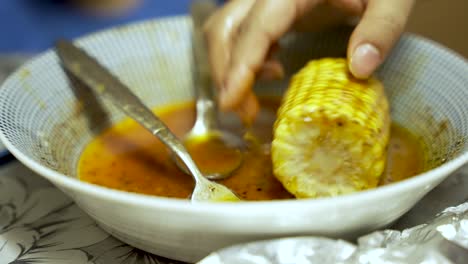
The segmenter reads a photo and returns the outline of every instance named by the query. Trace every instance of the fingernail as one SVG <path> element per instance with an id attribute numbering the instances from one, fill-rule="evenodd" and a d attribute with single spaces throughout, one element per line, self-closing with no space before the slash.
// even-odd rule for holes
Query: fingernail
<path id="1" fill-rule="evenodd" d="M 379 50 L 374 46 L 370 44 L 360 44 L 355 50 L 351 58 L 350 63 L 350 70 L 353 75 L 357 78 L 368 78 L 378 66 L 380 62 L 381 58 Z"/>

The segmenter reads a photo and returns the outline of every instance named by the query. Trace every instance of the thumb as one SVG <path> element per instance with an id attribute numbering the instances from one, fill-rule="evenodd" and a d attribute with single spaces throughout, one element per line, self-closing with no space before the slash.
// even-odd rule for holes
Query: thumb
<path id="1" fill-rule="evenodd" d="M 401 35 L 403 31 L 415 0 L 369 0 L 363 16 L 353 33 L 350 39 L 348 50 L 349 66 L 351 73 L 358 78 L 368 78 L 383 61 Z"/>

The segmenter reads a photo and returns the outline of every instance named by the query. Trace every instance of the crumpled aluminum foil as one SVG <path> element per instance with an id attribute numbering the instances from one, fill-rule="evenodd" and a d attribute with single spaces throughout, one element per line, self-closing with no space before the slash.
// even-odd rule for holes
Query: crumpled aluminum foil
<path id="1" fill-rule="evenodd" d="M 199 264 L 288 264 L 385 264 L 421 263 L 428 264 L 468 264 L 468 202 L 455 207 L 449 207 L 439 214 L 431 221 L 425 224 L 416 226 L 402 231 L 390 230 L 377 231 L 358 238 L 357 245 L 345 241 L 318 237 L 296 237 L 255 242 L 232 246 L 211 254 L 199 262 Z"/>

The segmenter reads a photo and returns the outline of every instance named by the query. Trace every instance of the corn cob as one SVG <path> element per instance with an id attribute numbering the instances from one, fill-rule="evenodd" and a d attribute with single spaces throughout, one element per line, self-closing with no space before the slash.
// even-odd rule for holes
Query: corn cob
<path id="1" fill-rule="evenodd" d="M 304 198 L 334 196 L 371 188 L 377 185 L 385 167 L 387 147 L 389 138 L 390 116 L 388 104 L 382 84 L 373 77 L 366 80 L 358 80 L 352 77 L 348 70 L 346 60 L 341 58 L 326 58 L 311 61 L 293 77 L 282 101 L 274 127 L 274 138 L 272 144 L 272 158 L 274 174 L 288 191 L 298 198 Z"/>

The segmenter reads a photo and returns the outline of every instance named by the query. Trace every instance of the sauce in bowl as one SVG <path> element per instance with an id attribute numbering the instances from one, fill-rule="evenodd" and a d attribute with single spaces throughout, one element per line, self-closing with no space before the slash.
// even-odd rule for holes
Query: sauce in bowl
<path id="1" fill-rule="evenodd" d="M 169 151 L 159 140 L 133 120 L 127 119 L 104 131 L 90 142 L 83 151 L 78 164 L 78 177 L 84 181 L 111 188 L 131 192 L 175 198 L 188 198 L 194 186 L 193 179 L 176 166 Z M 280 102 L 280 98 L 261 98 L 261 104 L 262 110 L 258 119 L 251 129 L 249 135 L 254 135 L 253 147 L 248 148 L 244 154 L 242 164 L 229 178 L 220 181 L 239 195 L 242 199 L 251 200 L 295 199 L 292 195 L 285 190 L 279 181 L 273 176 L 269 146 L 272 136 L 272 127 L 275 120 L 275 114 Z M 382 176 L 381 185 L 402 180 L 422 172 L 423 166 L 422 156 L 423 146 L 416 136 L 394 122 L 391 127 L 391 135 L 388 147 L 387 164 L 386 170 Z M 155 112 L 180 139 L 192 128 L 195 117 L 195 108 L 193 103 L 189 102 L 157 108 Z M 190 149 L 193 155 L 205 155 L 211 157 L 211 161 L 204 159 L 193 159 L 223 165 L 223 155 L 215 155 L 204 152 L 216 149 L 202 146 Z"/>

